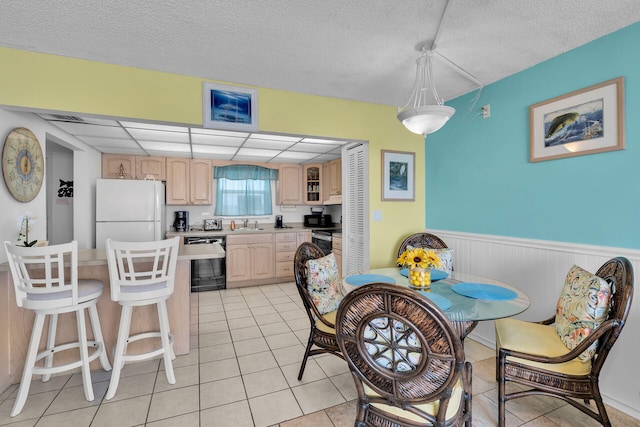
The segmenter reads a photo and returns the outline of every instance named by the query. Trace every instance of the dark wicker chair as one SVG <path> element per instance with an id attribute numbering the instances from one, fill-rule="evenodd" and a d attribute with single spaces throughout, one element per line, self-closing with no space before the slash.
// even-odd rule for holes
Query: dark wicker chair
<path id="1" fill-rule="evenodd" d="M 404 287 L 377 283 L 362 286 L 346 295 L 338 310 L 336 329 L 339 346 L 349 365 L 359 397 L 356 426 L 471 426 L 472 405 L 471 376 L 471 364 L 466 362 L 462 342 L 445 314 L 428 299 L 416 292 Z"/>
<path id="2" fill-rule="evenodd" d="M 416 233 L 409 236 L 402 242 L 398 250 L 398 258 L 405 251 L 408 245 L 415 247 L 429 248 L 434 249 L 447 249 L 448 247 L 444 241 L 438 237 L 432 234 L 423 232 L 421 233 Z"/>
<path id="3" fill-rule="evenodd" d="M 298 247 L 294 259 L 294 271 L 297 288 L 310 321 L 311 327 L 309 338 L 299 373 L 298 380 L 302 379 L 308 357 L 316 354 L 329 353 L 340 357 L 344 359 L 338 347 L 335 334 L 335 319 L 336 311 L 331 312 L 323 315 L 319 312 L 311 299 L 307 290 L 307 261 L 313 259 L 317 259 L 325 256 L 321 249 L 316 245 L 309 242 L 304 242 Z M 311 349 L 315 344 L 316 348 Z"/>
<path id="4" fill-rule="evenodd" d="M 633 267 L 626 258 L 619 257 L 610 260 L 600 267 L 596 274 L 611 284 L 612 291 L 610 312 L 607 319 L 584 340 L 572 350 L 554 357 L 542 355 L 528 354 L 517 349 L 501 348 L 501 343 L 510 331 L 520 335 L 525 333 L 522 326 L 528 323 L 512 319 L 503 319 L 496 321 L 497 359 L 497 379 L 499 383 L 499 426 L 505 427 L 505 403 L 512 399 L 533 395 L 547 395 L 562 399 L 593 418 L 605 426 L 611 426 L 599 389 L 599 375 L 608 354 L 624 326 L 630 309 L 633 295 Z M 594 342 L 598 342 L 596 352 L 589 365 L 585 365 L 583 374 L 568 373 L 568 363 L 590 363 L 574 360 Z M 510 393 L 506 393 L 505 389 L 507 381 L 527 386 L 527 390 Z M 535 324 L 539 325 L 553 325 L 555 316 Z M 595 411 L 588 405 L 592 399 L 595 403 Z M 531 325 L 535 330 L 540 328 Z M 508 322 L 523 322 L 518 324 Z"/>

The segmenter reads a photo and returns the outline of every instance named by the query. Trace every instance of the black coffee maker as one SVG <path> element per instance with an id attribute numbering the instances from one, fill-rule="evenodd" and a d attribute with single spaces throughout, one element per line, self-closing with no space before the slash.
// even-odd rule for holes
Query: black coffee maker
<path id="1" fill-rule="evenodd" d="M 189 211 L 174 211 L 174 219 L 173 226 L 176 232 L 184 232 L 188 231 L 189 215 Z"/>
<path id="2" fill-rule="evenodd" d="M 281 215 L 276 215 L 275 218 L 275 228 L 283 228 L 283 216 Z"/>

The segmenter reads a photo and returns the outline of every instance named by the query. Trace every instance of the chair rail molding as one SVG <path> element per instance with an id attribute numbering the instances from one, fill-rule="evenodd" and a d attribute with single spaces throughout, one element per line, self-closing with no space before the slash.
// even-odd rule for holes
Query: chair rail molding
<path id="1" fill-rule="evenodd" d="M 593 273 L 609 259 L 618 256 L 625 256 L 631 263 L 638 278 L 640 274 L 640 250 L 636 249 L 601 246 L 472 233 L 434 229 L 423 230 L 435 234 L 444 240 L 453 251 L 453 264 L 457 271 L 470 273 L 502 281 L 523 290 L 531 299 L 531 307 L 516 317 L 524 320 L 537 321 L 547 318 L 555 313 L 556 306 L 567 272 L 575 264 Z M 606 403 L 640 420 L 640 411 L 637 407 L 637 400 L 640 393 L 640 371 L 630 371 L 627 367 L 636 365 L 640 349 L 640 341 L 636 339 L 640 334 L 640 296 L 633 301 L 627 323 L 615 347 L 609 355 L 600 377 L 601 390 Z M 479 326 L 469 336 L 490 347 L 495 347 L 495 335 L 493 322 L 479 322 Z"/>

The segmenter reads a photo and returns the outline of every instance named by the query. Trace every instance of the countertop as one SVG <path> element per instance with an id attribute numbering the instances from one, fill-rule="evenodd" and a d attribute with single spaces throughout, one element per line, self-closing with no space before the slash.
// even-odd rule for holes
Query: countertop
<path id="1" fill-rule="evenodd" d="M 250 227 L 238 229 L 232 231 L 227 226 L 221 230 L 202 231 L 200 230 L 192 230 L 185 232 L 167 231 L 166 236 L 167 238 L 175 236 L 189 237 L 208 236 L 227 236 L 243 234 L 278 233 L 295 232 L 302 232 L 315 230 L 321 228 L 317 227 L 312 228 L 304 227 L 302 223 L 297 223 L 285 224 L 290 228 L 275 228 L 273 224 L 258 224 L 258 229 L 254 229 L 250 222 Z M 339 224 L 333 227 L 325 228 L 323 229 L 326 230 L 336 232 L 340 232 L 341 228 Z"/>
<path id="2" fill-rule="evenodd" d="M 221 245 L 217 244 L 204 244 L 202 245 L 181 245 L 179 249 L 178 260 L 209 259 L 212 258 L 221 258 L 225 256 L 225 252 Z M 78 251 L 78 266 L 105 265 L 107 261 L 106 253 L 105 249 L 82 249 Z M 9 270 L 8 262 L 0 263 L 0 272 Z"/>

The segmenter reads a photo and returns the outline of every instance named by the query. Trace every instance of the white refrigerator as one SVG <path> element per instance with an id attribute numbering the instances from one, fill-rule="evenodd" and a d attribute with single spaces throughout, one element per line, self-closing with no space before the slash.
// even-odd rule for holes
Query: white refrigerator
<path id="1" fill-rule="evenodd" d="M 160 240 L 164 238 L 165 230 L 165 187 L 163 182 L 142 180 L 102 179 L 98 179 L 96 186 L 96 248 L 105 248 L 105 240 L 109 238 L 122 241 L 143 241 Z"/>

